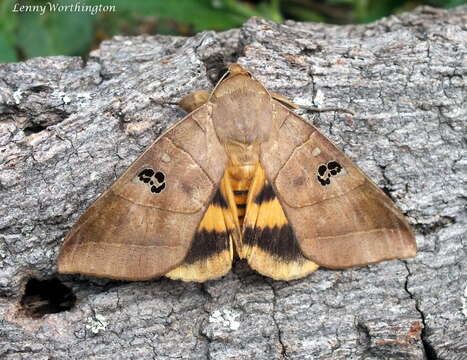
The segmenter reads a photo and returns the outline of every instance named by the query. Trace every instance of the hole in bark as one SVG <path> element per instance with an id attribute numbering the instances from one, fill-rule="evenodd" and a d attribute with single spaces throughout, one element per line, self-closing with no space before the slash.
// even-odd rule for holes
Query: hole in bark
<path id="1" fill-rule="evenodd" d="M 52 90 L 51 88 L 45 85 L 36 85 L 38 86 L 33 86 L 28 89 L 29 90 L 32 92 L 36 93 L 47 92 L 51 92 Z"/>
<path id="2" fill-rule="evenodd" d="M 416 224 L 415 227 L 419 233 L 423 234 L 424 235 L 428 235 L 438 231 L 441 229 L 446 227 L 454 223 L 455 223 L 455 218 L 447 216 L 442 216 L 438 221 L 428 224 Z"/>
<path id="3" fill-rule="evenodd" d="M 212 77 L 214 80 L 213 84 L 218 84 L 216 83 L 222 79 L 222 78 L 228 70 L 228 66 L 224 65 L 225 64 L 221 64 L 216 68 L 214 68 L 211 70 L 213 74 Z"/>
<path id="4" fill-rule="evenodd" d="M 367 325 L 360 321 L 359 320 L 356 324 L 356 328 L 359 335 L 359 343 L 368 347 L 369 347 L 371 342 L 371 338 L 370 331 Z"/>
<path id="5" fill-rule="evenodd" d="M 205 65 L 207 74 L 209 78 L 214 85 L 221 79 L 228 69 L 225 60 L 223 56 L 219 54 L 213 54 L 204 60 Z"/>
<path id="6" fill-rule="evenodd" d="M 29 126 L 25 128 L 24 129 L 23 131 L 26 136 L 28 136 L 32 134 L 38 133 L 46 129 L 47 128 L 40 125 L 36 124 Z"/>
<path id="7" fill-rule="evenodd" d="M 47 314 L 56 313 L 69 310 L 74 306 L 76 299 L 70 288 L 61 283 L 58 279 L 54 278 L 55 279 L 44 280 L 30 279 L 26 285 L 25 292 L 20 302 L 22 311 L 28 316 L 34 318 L 40 318 Z"/>

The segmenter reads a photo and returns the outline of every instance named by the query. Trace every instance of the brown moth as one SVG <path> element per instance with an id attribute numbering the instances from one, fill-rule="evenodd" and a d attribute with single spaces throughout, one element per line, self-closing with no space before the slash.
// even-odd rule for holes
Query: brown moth
<path id="1" fill-rule="evenodd" d="M 306 276 L 320 266 L 337 269 L 366 265 L 390 259 L 414 257 L 416 253 L 416 243 L 409 225 L 390 199 L 355 165 L 322 134 L 292 111 L 293 104 L 281 96 L 269 92 L 238 64 L 232 64 L 228 72 L 211 93 L 199 92 L 185 98 L 180 104 L 191 113 L 156 140 L 105 193 L 101 195 L 81 217 L 68 234 L 60 251 L 58 269 L 60 273 L 77 273 L 118 279 L 143 280 L 161 276 L 188 281 L 204 281 L 222 276 L 230 270 L 234 256 L 244 259 L 259 273 L 277 279 L 289 280 Z"/>

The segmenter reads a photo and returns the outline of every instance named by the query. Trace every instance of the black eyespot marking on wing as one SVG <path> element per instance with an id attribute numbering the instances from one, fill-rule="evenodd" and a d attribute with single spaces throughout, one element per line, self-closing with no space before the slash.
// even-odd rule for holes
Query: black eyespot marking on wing
<path id="1" fill-rule="evenodd" d="M 152 169 L 148 168 L 141 171 L 138 175 L 139 180 L 144 183 L 147 184 L 152 194 L 159 194 L 164 190 L 166 186 L 165 180 L 165 176 L 161 171 L 156 172 Z"/>
<path id="2" fill-rule="evenodd" d="M 318 175 L 323 176 L 324 176 L 327 170 L 327 169 L 326 165 L 323 164 L 319 166 L 318 169 Z"/>
<path id="3" fill-rule="evenodd" d="M 330 179 L 328 178 L 329 179 L 324 179 L 318 176 L 317 178 L 321 185 L 325 186 L 330 184 Z"/>
<path id="4" fill-rule="evenodd" d="M 327 168 L 330 170 L 334 169 L 338 169 L 339 172 L 341 168 L 341 165 L 335 161 L 330 161 L 329 163 L 328 161 Z"/>
<path id="5" fill-rule="evenodd" d="M 154 171 L 151 169 L 144 169 L 144 170 L 140 172 L 138 176 L 140 181 L 147 183 L 151 181 L 151 177 L 154 175 Z"/>
<path id="6" fill-rule="evenodd" d="M 158 193 L 162 192 L 165 188 L 165 183 L 160 184 L 162 185 L 155 187 L 157 186 L 151 186 L 151 192 L 154 193 Z"/>
<path id="7" fill-rule="evenodd" d="M 148 179 L 148 180 L 144 182 L 148 182 L 154 174 L 154 170 L 152 169 L 145 169 L 138 174 L 140 180 L 143 181 L 143 179 Z"/>
<path id="8" fill-rule="evenodd" d="M 342 167 L 338 162 L 333 160 L 334 161 L 330 161 L 326 164 L 320 164 L 317 170 L 317 178 L 319 182 L 322 186 L 330 185 L 331 181 L 330 182 L 331 177 L 335 176 L 339 174 L 343 168 Z"/>
<path id="9" fill-rule="evenodd" d="M 165 178 L 165 176 L 162 172 L 158 171 L 154 176 L 159 183 L 160 183 L 164 182 Z"/>

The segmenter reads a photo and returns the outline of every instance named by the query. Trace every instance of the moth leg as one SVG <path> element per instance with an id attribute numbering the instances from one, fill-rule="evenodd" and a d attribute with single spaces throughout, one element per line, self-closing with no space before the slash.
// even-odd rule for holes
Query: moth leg
<path id="1" fill-rule="evenodd" d="M 348 113 L 354 116 L 356 114 L 350 110 L 338 107 L 323 107 L 321 108 L 311 107 L 300 105 L 294 103 L 290 100 L 279 94 L 275 93 L 271 93 L 271 96 L 282 104 L 286 106 L 291 109 L 302 109 L 314 112 L 322 112 L 339 111 L 343 112 Z"/>
<path id="2" fill-rule="evenodd" d="M 180 102 L 179 101 L 179 106 L 183 108 L 185 111 L 190 112 L 194 111 L 194 110 L 203 105 L 208 101 L 210 94 L 208 91 L 203 90 L 199 90 L 184 96 Z"/>

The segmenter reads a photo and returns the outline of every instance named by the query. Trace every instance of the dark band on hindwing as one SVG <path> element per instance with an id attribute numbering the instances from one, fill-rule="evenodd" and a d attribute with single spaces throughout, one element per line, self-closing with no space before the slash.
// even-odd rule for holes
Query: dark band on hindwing
<path id="1" fill-rule="evenodd" d="M 256 228 L 246 227 L 244 233 L 244 243 L 250 246 L 256 246 L 275 257 L 285 261 L 298 260 L 302 259 L 303 257 L 296 238 L 291 227 L 287 224 L 280 227 L 268 227 L 262 228 L 254 227 Z"/>
<path id="2" fill-rule="evenodd" d="M 220 207 L 227 210 L 228 206 L 227 202 L 224 196 L 221 192 L 219 188 L 216 193 L 211 202 L 211 205 L 215 205 Z"/>
<path id="3" fill-rule="evenodd" d="M 208 228 L 206 224 L 202 225 L 204 222 L 200 222 L 202 227 L 198 228 L 192 241 L 190 249 L 185 259 L 185 263 L 192 264 L 203 259 L 207 259 L 228 249 L 229 249 L 229 238 L 230 234 L 228 230 L 222 231 L 216 231 L 218 230 Z M 215 208 L 227 209 L 228 205 L 226 200 L 220 189 L 218 189 L 206 211 L 205 216 L 210 216 L 210 211 L 219 210 Z M 224 217 L 215 218 L 215 221 L 224 223 Z"/>
<path id="4" fill-rule="evenodd" d="M 196 233 L 193 240 L 192 245 L 185 259 L 185 263 L 192 264 L 198 261 L 209 258 L 218 254 L 229 248 L 229 232 L 218 232 L 214 230 L 209 231 L 204 229 L 199 229 Z"/>
<path id="5" fill-rule="evenodd" d="M 274 191 L 272 187 L 269 183 L 270 182 L 266 182 L 261 190 L 256 197 L 255 196 L 254 202 L 259 205 L 263 203 L 277 199 Z"/>
<path id="6" fill-rule="evenodd" d="M 286 219 L 282 208 L 271 184 L 267 180 L 262 188 L 254 199 L 254 203 L 260 207 L 269 203 L 276 202 L 273 213 L 265 215 L 269 218 L 267 226 L 258 226 L 258 221 L 254 227 L 248 225 L 244 230 L 244 244 L 251 246 L 256 246 L 272 256 L 284 261 L 300 261 L 304 259 L 293 230 Z"/>

